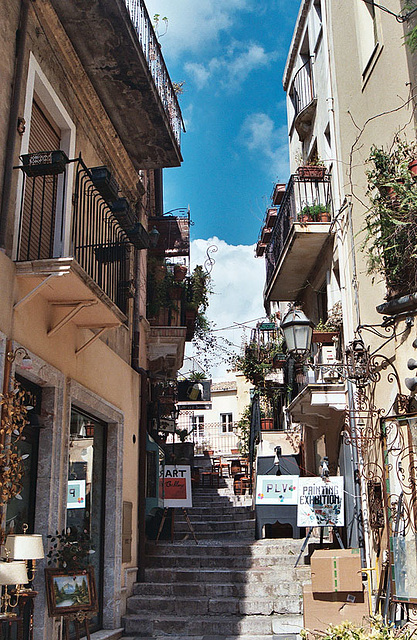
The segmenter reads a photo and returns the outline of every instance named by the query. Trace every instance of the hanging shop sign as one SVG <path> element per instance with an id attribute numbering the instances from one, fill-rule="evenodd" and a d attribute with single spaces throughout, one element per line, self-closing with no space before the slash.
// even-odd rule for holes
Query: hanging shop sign
<path id="1" fill-rule="evenodd" d="M 316 477 L 310 478 L 304 477 L 300 477 L 298 483 L 297 522 L 297 527 L 336 526 L 344 526 L 344 480 L 342 476 L 335 476 L 326 478 Z"/>
<path id="2" fill-rule="evenodd" d="M 277 476 L 269 475 L 257 475 L 255 504 L 260 505 L 297 505 L 298 476 L 286 475 Z"/>
<path id="3" fill-rule="evenodd" d="M 165 465 L 164 472 L 164 507 L 192 507 L 191 482 L 191 469 L 190 465 Z"/>

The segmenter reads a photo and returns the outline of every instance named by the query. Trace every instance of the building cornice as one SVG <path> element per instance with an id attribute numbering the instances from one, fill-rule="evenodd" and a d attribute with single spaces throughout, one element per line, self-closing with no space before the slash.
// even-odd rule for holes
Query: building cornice
<path id="1" fill-rule="evenodd" d="M 309 10 L 310 0 L 302 0 L 295 27 L 284 71 L 283 78 L 283 85 L 284 91 L 287 91 L 292 72 L 305 24 L 307 15 Z"/>

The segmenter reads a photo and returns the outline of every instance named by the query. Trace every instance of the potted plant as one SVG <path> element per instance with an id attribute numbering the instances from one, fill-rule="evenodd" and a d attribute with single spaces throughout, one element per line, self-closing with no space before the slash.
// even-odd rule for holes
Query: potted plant
<path id="1" fill-rule="evenodd" d="M 334 341 L 339 335 L 343 325 L 342 306 L 340 301 L 334 304 L 330 310 L 326 322 L 320 321 L 313 330 L 312 343 L 333 344 Z"/>
<path id="2" fill-rule="evenodd" d="M 316 204 L 312 205 L 305 205 L 298 215 L 298 221 L 302 223 L 311 222 L 330 222 L 330 216 L 329 207 L 325 205 L 321 204 Z"/>
<path id="3" fill-rule="evenodd" d="M 297 176 L 306 180 L 322 180 L 326 172 L 326 168 L 323 161 L 316 155 L 306 162 L 303 162 L 297 169 Z"/>
<path id="4" fill-rule="evenodd" d="M 382 148 L 372 147 L 368 160 L 370 167 L 367 172 L 368 186 L 367 194 L 371 203 L 362 230 L 364 237 L 362 248 L 367 257 L 369 274 L 382 276 L 385 281 L 387 289 L 386 299 L 390 299 L 417 291 L 417 268 L 415 248 L 417 244 L 417 182 L 409 166 L 416 156 L 416 143 L 409 143 L 397 137 L 388 152 Z"/>

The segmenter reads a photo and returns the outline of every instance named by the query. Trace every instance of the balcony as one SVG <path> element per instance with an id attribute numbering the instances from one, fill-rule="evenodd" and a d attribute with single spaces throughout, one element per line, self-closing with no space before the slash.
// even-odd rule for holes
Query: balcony
<path id="1" fill-rule="evenodd" d="M 149 218 L 149 230 L 154 228 L 158 231 L 159 235 L 156 245 L 150 247 L 150 254 L 161 258 L 165 257 L 170 258 L 185 257 L 189 257 L 190 253 L 190 214 L 189 210 L 185 216 L 177 216 L 171 215 L 157 216 Z"/>
<path id="2" fill-rule="evenodd" d="M 136 169 L 153 169 L 180 165 L 182 159 L 180 149 L 180 137 L 183 124 L 180 107 L 162 55 L 160 47 L 143 0 L 102 0 L 95 2 L 88 0 L 79 0 L 75 3 L 67 0 L 50 0 L 93 86 L 134 164 Z"/>
<path id="3" fill-rule="evenodd" d="M 305 139 L 309 133 L 310 133 L 316 109 L 317 100 L 314 93 L 312 66 L 309 59 L 297 72 L 294 77 L 292 92 L 290 93 L 294 108 L 294 117 L 293 124 L 301 141 Z"/>
<path id="4" fill-rule="evenodd" d="M 112 309 L 118 320 L 126 319 L 128 300 L 133 294 L 129 265 L 131 258 L 132 247 L 145 248 L 147 243 L 147 233 L 139 222 L 129 218 L 132 228 L 123 228 L 117 217 L 121 216 L 120 211 L 113 212 L 94 184 L 94 175 L 79 157 L 75 162 L 75 188 L 72 198 L 73 206 L 72 217 L 65 214 L 65 189 L 67 166 L 70 161 L 66 158 L 57 163 L 52 152 L 47 154 L 31 154 L 22 158 L 26 166 L 22 167 L 24 175 L 21 198 L 18 240 L 16 251 L 17 273 L 25 277 L 34 276 L 43 279 L 49 276 L 63 274 L 71 275 L 71 281 L 80 278 L 84 286 L 74 285 L 75 300 L 100 300 L 108 309 Z M 58 296 L 60 304 L 70 300 L 69 278 L 67 286 Z M 85 288 L 90 291 L 86 298 Z M 99 311 L 97 321 L 101 322 Z"/>
<path id="5" fill-rule="evenodd" d="M 297 175 L 292 175 L 281 203 L 271 239 L 265 251 L 267 271 L 264 295 L 265 304 L 274 301 L 295 301 L 299 296 L 320 254 L 330 237 L 331 231 L 332 200 L 331 193 L 330 176 L 326 175 L 319 179 L 304 178 Z"/>

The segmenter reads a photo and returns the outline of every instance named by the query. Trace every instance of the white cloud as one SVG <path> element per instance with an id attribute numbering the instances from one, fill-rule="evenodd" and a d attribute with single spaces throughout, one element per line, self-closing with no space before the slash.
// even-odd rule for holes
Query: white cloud
<path id="1" fill-rule="evenodd" d="M 268 172 L 274 179 L 278 176 L 280 180 L 286 181 L 289 173 L 288 146 L 287 128 L 285 125 L 279 128 L 276 128 L 273 120 L 265 113 L 255 113 L 248 116 L 242 125 L 239 138 L 241 143 L 251 151 L 263 158 L 263 162 L 268 168 Z"/>
<path id="2" fill-rule="evenodd" d="M 250 327 L 255 326 L 257 319 L 264 317 L 263 296 L 262 294 L 265 280 L 265 264 L 263 259 L 255 258 L 254 245 L 230 245 L 216 237 L 205 240 L 199 239 L 192 242 L 191 251 L 192 267 L 197 264 L 204 265 L 207 260 L 207 249 L 213 246 L 217 247 L 217 251 L 210 254 L 214 262 L 211 273 L 214 292 L 211 296 L 207 316 L 209 320 L 215 323 L 217 329 L 232 327 L 236 328 L 215 332 L 219 335 L 223 336 L 236 345 L 238 350 L 245 335 L 248 340 L 250 336 Z M 211 373 L 214 378 L 224 377 L 226 370 L 226 366 L 220 366 L 213 369 Z M 245 323 L 250 321 L 249 327 L 245 333 L 238 323 Z"/>
<path id="3" fill-rule="evenodd" d="M 221 85 L 224 89 L 233 90 L 240 86 L 253 71 L 268 65 L 272 60 L 276 59 L 277 52 L 267 53 L 263 47 L 256 43 L 242 43 L 234 42 L 228 49 L 225 55 L 221 57 L 214 57 L 206 64 L 189 62 L 184 65 L 185 70 L 191 75 L 199 90 L 208 84 L 209 80 Z"/>
<path id="4" fill-rule="evenodd" d="M 186 52 L 195 52 L 203 50 L 218 40 L 222 32 L 229 30 L 232 26 L 237 13 L 251 8 L 253 0 L 209 0 L 157 0 L 145 0 L 151 20 L 155 14 L 160 14 L 161 34 L 166 27 L 162 22 L 163 17 L 168 17 L 168 32 L 160 39 L 163 49 L 169 50 L 169 55 L 178 57 Z"/>

